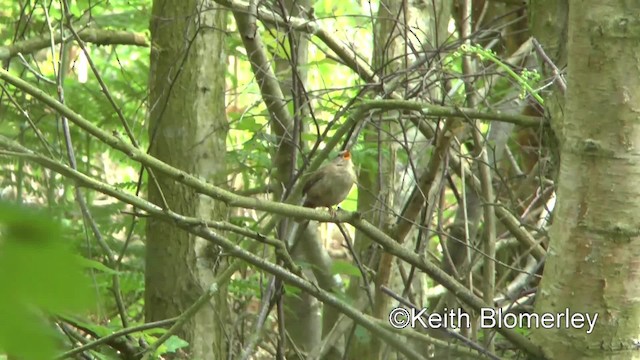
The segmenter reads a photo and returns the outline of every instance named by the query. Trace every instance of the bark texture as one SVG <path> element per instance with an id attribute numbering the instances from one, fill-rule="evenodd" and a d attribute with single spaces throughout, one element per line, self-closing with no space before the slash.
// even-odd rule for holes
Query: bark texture
<path id="1" fill-rule="evenodd" d="M 634 359 L 638 357 L 637 346 L 640 330 L 640 288 L 636 285 L 640 279 L 640 219 L 637 215 L 640 208 L 640 176 L 639 149 L 640 139 L 638 70 L 640 66 L 637 45 L 640 40 L 640 27 L 636 18 L 630 15 L 640 12 L 640 2 L 592 2 L 586 7 L 582 1 L 569 1 L 568 78 L 567 108 L 563 126 L 564 138 L 562 146 L 558 200 L 547 262 L 536 305 L 536 313 L 556 313 L 564 311 L 599 314 L 593 333 L 587 334 L 586 328 L 534 329 L 535 340 L 542 346 L 550 359 Z"/>
<path id="2" fill-rule="evenodd" d="M 203 11 L 204 1 L 158 0 L 153 3 L 151 28 L 152 42 L 150 86 L 150 154 L 165 162 L 221 186 L 226 181 L 225 148 L 227 125 L 224 110 L 224 74 L 226 59 L 223 52 L 225 20 L 224 12 L 215 10 Z M 155 321 L 180 315 L 198 299 L 211 286 L 218 260 L 216 250 L 208 243 L 189 235 L 171 224 L 150 219 L 147 223 L 147 235 L 145 313 L 147 321 Z M 226 291 L 220 288 L 217 296 L 205 306 L 184 326 L 179 335 L 190 343 L 191 358 L 207 359 L 226 358 L 223 327 L 227 322 Z M 197 194 L 193 190 L 158 175 L 159 190 L 153 178 L 149 177 L 149 200 L 160 206 L 168 205 L 171 210 L 187 216 L 196 216 L 208 219 L 225 219 L 226 210 L 223 205 Z"/>

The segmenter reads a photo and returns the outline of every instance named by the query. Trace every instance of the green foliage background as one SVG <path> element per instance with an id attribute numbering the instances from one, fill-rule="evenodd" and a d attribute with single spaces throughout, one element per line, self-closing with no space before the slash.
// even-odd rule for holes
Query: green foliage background
<path id="1" fill-rule="evenodd" d="M 88 340 L 79 338 L 71 345 L 61 324 L 73 323 L 95 338 L 144 323 L 144 219 L 131 220 L 132 207 L 98 193 L 81 189 L 97 227 L 93 229 L 88 219 L 81 212 L 74 194 L 75 184 L 59 175 L 11 154 L 0 152 L 0 351 L 31 359 L 48 359 Z M 273 170 L 269 153 L 278 143 L 268 131 L 268 114 L 237 31 L 231 25 L 227 33 L 227 118 L 230 126 L 227 143 L 230 184 L 241 183 L 243 189 L 261 188 Z M 10 71 L 55 98 L 63 94 L 66 105 L 101 128 L 119 134 L 123 133 L 123 125 L 76 45 L 47 47 L 15 58 L 5 64 Z M 150 47 L 120 46 L 98 46 L 87 42 L 89 55 L 140 146 L 148 148 L 147 124 Z M 62 121 L 59 115 L 33 98 L 6 86 L 0 101 L 0 134 L 68 165 Z M 312 40 L 309 51 L 308 90 L 318 127 L 313 125 L 303 139 L 313 144 L 338 111 L 367 85 L 356 74 L 327 55 L 331 50 Z M 132 194 L 144 196 L 146 179 L 141 177 L 140 165 L 72 125 L 70 130 L 79 171 Z M 72 21 L 76 29 L 90 28 L 141 33 L 149 40 L 150 0 L 115 0 L 100 2 L 82 0 L 71 2 Z M 62 27 L 63 19 L 59 2 L 23 2 L 0 0 L 0 46 L 6 46 L 49 35 Z M 328 0 L 319 0 L 313 4 L 315 17 L 323 27 L 363 54 L 371 54 L 373 41 L 371 15 L 376 12 L 377 3 Z M 443 53 L 442 67 L 452 75 L 451 87 L 463 84 L 460 78 L 462 53 L 471 53 L 485 60 L 504 66 L 494 55 L 479 48 L 464 48 L 461 52 Z M 535 72 L 519 75 L 507 68 L 512 74 L 497 81 L 488 103 L 504 97 L 514 82 L 521 88 L 523 96 L 533 92 L 531 83 L 540 80 Z M 259 294 L 260 276 L 250 272 L 245 277 L 233 279 L 230 285 L 231 296 L 246 302 Z M 354 149 L 354 162 L 362 167 L 375 168 L 379 150 L 375 144 L 358 141 Z M 261 35 L 270 52 L 281 55 L 289 50 L 271 29 L 260 27 Z M 129 334 L 134 339 L 152 344 L 166 331 L 153 328 Z M 347 261 L 335 261 L 332 270 L 335 274 L 358 275 L 360 270 Z M 174 336 L 159 349 L 158 353 L 173 352 L 187 344 Z M 96 358 L 115 358 L 119 355 L 109 346 L 91 349 Z M 465 104 L 464 87 L 460 86 L 449 101 L 456 106 Z M 357 190 L 355 186 L 342 208 L 356 210 Z M 256 224 L 243 214 L 229 220 L 237 224 Z M 60 68 L 65 68 L 63 85 L 59 90 L 54 81 Z M 446 204 L 458 201 L 452 192 L 445 192 Z M 445 219 L 454 217 L 455 207 L 443 210 Z M 124 313 L 116 304 L 116 291 L 125 305 Z M 439 244 L 439 235 L 435 235 L 431 250 Z M 406 153 L 399 153 L 400 160 L 407 164 Z M 95 240 L 101 238 L 112 253 Z M 87 82 L 80 81 L 86 74 Z"/>
<path id="2" fill-rule="evenodd" d="M 54 325 L 60 319 L 72 321 L 98 336 L 105 336 L 123 328 L 113 295 L 114 277 L 118 279 L 130 326 L 143 324 L 144 257 L 144 221 L 131 221 L 130 207 L 98 193 L 82 190 L 101 235 L 120 262 L 111 264 L 101 247 L 97 246 L 92 232 L 75 201 L 74 184 L 57 174 L 15 157 L 0 157 L 0 249 L 0 350 L 27 359 L 47 359 L 60 350 L 64 339 Z M 230 133 L 228 141 L 229 173 L 242 178 L 247 187 L 263 185 L 272 165 L 267 151 L 275 144 L 266 132 L 267 114 L 238 35 L 230 28 L 227 40 L 230 65 L 227 73 Z M 86 43 L 90 56 L 141 146 L 147 148 L 147 88 L 149 72 L 149 48 L 129 46 L 98 46 Z M 11 89 L 0 100 L 0 133 L 36 151 L 68 164 L 60 116 L 33 99 Z M 132 194 L 144 194 L 144 179 L 139 179 L 140 167 L 127 157 L 71 125 L 71 134 L 79 170 Z M 102 128 L 122 133 L 122 125 L 91 70 L 81 68 L 80 48 L 74 48 L 62 90 L 67 106 Z M 324 89 L 313 103 L 321 127 L 331 120 L 339 108 L 358 91 L 361 81 L 348 69 L 326 58 L 325 49 L 312 46 L 308 67 L 310 89 Z M 62 11 L 58 2 L 22 4 L 12 0 L 0 0 L 0 45 L 7 46 L 17 42 L 48 36 L 49 30 L 58 31 L 62 25 Z M 144 33 L 147 37 L 151 2 L 115 0 L 106 2 L 76 1 L 70 3 L 75 29 L 86 27 Z M 9 70 L 54 97 L 58 96 L 56 85 L 43 79 L 54 80 L 60 65 L 61 46 L 22 55 L 25 62 L 17 58 L 10 60 Z M 344 39 L 370 36 L 370 26 L 361 21 L 362 8 L 358 3 L 326 0 L 315 4 L 316 17 L 326 26 L 338 29 L 356 29 L 342 32 Z M 232 293 L 239 297 L 256 295 L 259 278 L 252 276 L 232 283 Z M 151 343 L 165 331 L 156 329 L 132 334 Z M 165 344 L 158 352 L 174 351 L 185 345 L 174 339 Z M 108 347 L 99 347 L 93 354 L 105 359 L 115 356 Z M 263 28 L 262 33 L 266 43 L 277 49 L 275 39 Z M 355 209 L 355 192 L 343 206 L 351 210 Z M 83 71 L 89 76 L 86 82 L 77 81 Z M 304 140 L 316 141 L 318 134 L 308 134 Z M 371 53 L 370 48 L 361 48 L 363 54 Z M 366 46 L 371 42 L 359 41 L 359 46 Z M 42 136 L 38 136 L 33 128 L 39 129 Z"/>

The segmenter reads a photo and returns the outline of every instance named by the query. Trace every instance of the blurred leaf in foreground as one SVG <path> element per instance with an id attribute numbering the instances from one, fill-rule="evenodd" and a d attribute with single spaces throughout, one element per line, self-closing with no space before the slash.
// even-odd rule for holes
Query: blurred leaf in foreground
<path id="1" fill-rule="evenodd" d="M 51 359 L 56 349 L 54 342 L 55 335 L 46 322 L 46 315 L 58 312 L 77 311 L 89 304 L 90 299 L 89 282 L 83 273 L 81 264 L 68 242 L 64 240 L 61 226 L 48 213 L 11 204 L 0 202 L 0 349 L 19 358 L 30 359 Z"/>

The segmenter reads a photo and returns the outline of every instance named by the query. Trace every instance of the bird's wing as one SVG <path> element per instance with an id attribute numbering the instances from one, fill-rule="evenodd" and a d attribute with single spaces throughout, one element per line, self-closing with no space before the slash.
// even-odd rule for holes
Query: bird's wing
<path id="1" fill-rule="evenodd" d="M 324 175 L 324 171 L 326 167 L 327 166 L 324 166 L 317 170 L 312 174 L 310 175 L 305 184 L 302 191 L 304 195 L 305 194 L 309 191 L 311 187 L 319 181 Z"/>

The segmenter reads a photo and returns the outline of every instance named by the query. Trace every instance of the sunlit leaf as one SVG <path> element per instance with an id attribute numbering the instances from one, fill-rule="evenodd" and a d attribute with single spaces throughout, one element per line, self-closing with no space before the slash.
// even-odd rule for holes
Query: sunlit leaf
<path id="1" fill-rule="evenodd" d="M 334 274 L 339 274 L 355 276 L 360 276 L 360 270 L 355 266 L 351 263 L 343 260 L 337 260 L 332 263 L 331 272 Z"/>

